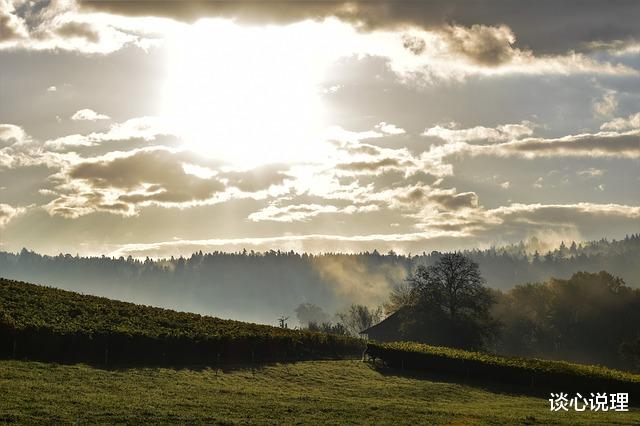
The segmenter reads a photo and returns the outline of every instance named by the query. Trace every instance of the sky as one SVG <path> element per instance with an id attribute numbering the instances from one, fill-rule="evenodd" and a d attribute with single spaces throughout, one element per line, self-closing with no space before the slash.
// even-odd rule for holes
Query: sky
<path id="1" fill-rule="evenodd" d="M 313 252 L 393 251 L 404 253 L 501 245 L 535 237 L 550 242 L 623 237 L 640 229 L 640 2 L 575 0 L 377 1 L 48 1 L 0 0 L 0 250 L 18 251 L 24 247 L 44 253 L 152 257 L 189 254 L 195 251 L 290 250 Z"/>

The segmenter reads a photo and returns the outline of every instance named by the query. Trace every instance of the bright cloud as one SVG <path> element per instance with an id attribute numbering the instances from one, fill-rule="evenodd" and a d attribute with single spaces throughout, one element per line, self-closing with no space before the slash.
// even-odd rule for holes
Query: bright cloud
<path id="1" fill-rule="evenodd" d="M 108 120 L 111 118 L 104 114 L 100 114 L 90 109 L 81 109 L 76 112 L 71 116 L 71 120 L 78 121 L 91 121 L 104 120 Z"/>

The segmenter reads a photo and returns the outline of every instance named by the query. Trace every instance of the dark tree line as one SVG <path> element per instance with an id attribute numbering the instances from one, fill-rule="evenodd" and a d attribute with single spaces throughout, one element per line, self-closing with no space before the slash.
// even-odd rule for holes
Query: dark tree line
<path id="1" fill-rule="evenodd" d="M 405 285 L 395 289 L 387 306 L 388 312 L 395 312 L 399 319 L 398 340 L 416 341 L 435 345 L 494 352 L 525 357 L 538 357 L 601 364 L 624 368 L 640 368 L 640 290 L 627 286 L 623 280 L 604 271 L 596 273 L 576 272 L 568 279 L 550 279 L 545 282 L 522 284 L 506 291 L 488 289 L 476 263 L 461 253 L 449 253 L 441 256 L 435 264 L 428 267 L 420 266 L 409 277 Z"/>
<path id="2" fill-rule="evenodd" d="M 248 251 L 233 253 L 218 252 L 208 253 L 197 252 L 190 256 L 161 259 L 135 259 L 131 257 L 83 257 L 66 254 L 47 256 L 24 249 L 18 253 L 0 252 L 0 276 L 50 285 L 65 289 L 158 306 L 252 321 L 272 323 L 281 315 L 294 317 L 294 308 L 306 301 L 321 306 L 329 312 L 337 312 L 352 304 L 379 305 L 385 292 L 378 292 L 371 296 L 364 296 L 356 290 L 343 291 L 344 279 L 339 275 L 327 273 L 335 264 L 342 264 L 344 272 L 354 271 L 353 265 L 359 266 L 352 280 L 360 280 L 366 287 L 374 280 L 383 281 L 388 288 L 405 277 L 419 265 L 433 266 L 443 254 L 438 252 L 413 255 L 381 254 L 376 251 L 353 254 L 331 253 L 316 255 L 277 251 L 259 253 Z M 555 250 L 544 252 L 542 243 L 535 241 L 499 248 L 461 252 L 479 265 L 479 270 L 490 288 L 508 289 L 518 284 L 545 281 L 552 277 L 569 278 L 576 270 L 595 272 L 606 270 L 622 278 L 630 287 L 640 287 L 640 234 L 635 234 L 618 241 L 602 240 L 579 244 L 568 242 Z"/>

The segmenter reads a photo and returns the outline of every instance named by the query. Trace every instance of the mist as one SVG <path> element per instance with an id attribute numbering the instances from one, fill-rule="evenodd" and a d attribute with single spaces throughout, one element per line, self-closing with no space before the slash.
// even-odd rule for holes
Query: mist
<path id="1" fill-rule="evenodd" d="M 274 325 L 279 317 L 291 317 L 290 326 L 296 326 L 296 308 L 305 303 L 318 305 L 330 316 L 354 304 L 376 307 L 386 302 L 393 286 L 402 282 L 416 266 L 433 264 L 440 256 L 439 252 L 408 256 L 393 253 L 381 254 L 376 251 L 357 254 L 332 254 L 312 255 L 303 253 L 272 251 L 265 252 L 207 253 L 198 252 L 186 258 L 146 259 L 73 256 L 69 255 L 45 256 L 24 249 L 19 253 L 0 252 L 0 275 L 7 278 L 26 281 L 115 299 L 220 317 Z M 524 283 L 545 281 L 552 277 L 567 278 L 577 271 L 595 272 L 605 270 L 621 278 L 631 287 L 640 288 L 640 260 L 637 255 L 640 244 L 640 235 L 633 235 L 620 241 L 603 240 L 576 244 L 567 242 L 554 250 L 542 254 L 535 251 L 543 245 L 537 240 L 510 246 L 463 252 L 477 263 L 489 287 L 505 290 Z"/>

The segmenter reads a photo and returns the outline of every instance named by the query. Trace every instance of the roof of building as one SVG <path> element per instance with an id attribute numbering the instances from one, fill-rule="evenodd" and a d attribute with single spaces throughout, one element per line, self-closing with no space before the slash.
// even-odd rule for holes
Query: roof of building
<path id="1" fill-rule="evenodd" d="M 380 322 L 366 329 L 361 331 L 360 334 L 370 334 L 373 332 L 397 332 L 399 328 L 401 318 L 400 317 L 400 313 L 407 309 L 403 307 L 386 318 Z"/>

